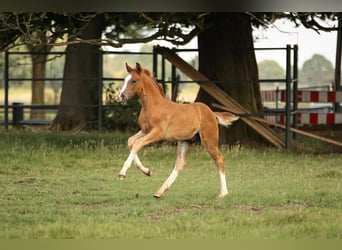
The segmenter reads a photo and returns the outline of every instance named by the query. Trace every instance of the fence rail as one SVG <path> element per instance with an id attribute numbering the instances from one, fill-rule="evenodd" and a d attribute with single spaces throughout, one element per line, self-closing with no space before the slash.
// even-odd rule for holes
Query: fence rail
<path id="1" fill-rule="evenodd" d="M 298 102 L 307 98 L 305 91 L 298 91 L 298 47 L 287 45 L 286 47 L 272 48 L 257 48 L 254 50 L 280 50 L 285 52 L 286 64 L 286 75 L 284 79 L 265 79 L 259 81 L 266 83 L 277 82 L 282 83 L 286 86 L 279 97 L 270 93 L 272 92 L 260 92 L 264 99 L 268 99 L 272 101 L 281 101 L 285 103 L 285 108 L 277 110 L 266 110 L 264 114 L 244 114 L 248 116 L 252 115 L 257 116 L 264 115 L 262 116 L 270 115 L 277 117 L 286 124 L 286 147 L 290 148 L 291 125 L 296 128 L 304 119 L 303 116 L 299 115 Z M 175 91 L 179 83 L 189 83 L 195 81 L 181 81 L 176 75 L 176 68 L 171 64 L 171 80 L 167 80 L 165 68 L 165 59 L 158 60 L 158 53 L 155 46 L 153 52 L 116 52 L 100 51 L 99 55 L 100 57 L 99 63 L 100 75 L 93 78 L 73 78 L 68 80 L 92 80 L 98 82 L 98 87 L 99 103 L 92 105 L 78 105 L 62 106 L 74 108 L 78 107 L 89 108 L 98 108 L 99 117 L 98 118 L 98 127 L 100 131 L 102 130 L 103 110 L 110 107 L 103 104 L 102 94 L 104 81 L 118 81 L 123 79 L 119 78 L 103 77 L 103 56 L 113 54 L 119 54 L 123 55 L 130 54 L 138 54 L 152 57 L 153 65 L 153 73 L 161 84 L 171 83 L 171 91 L 173 100 Z M 55 81 L 67 80 L 61 77 L 52 77 L 40 79 L 36 79 L 21 77 L 20 78 L 10 77 L 9 66 L 9 57 L 16 54 L 33 54 L 26 52 L 5 52 L 5 62 L 4 81 L 5 79 L 4 105 L 0 106 L 4 114 L 3 123 L 7 129 L 9 124 L 14 124 L 18 121 L 9 119 L 9 111 L 15 109 L 14 105 L 9 103 L 9 87 L 11 81 L 30 81 L 34 80 Z M 34 105 L 22 104 L 21 109 L 34 109 L 57 110 L 62 105 Z M 334 94 L 327 91 L 327 97 L 322 97 L 318 93 L 318 101 L 325 100 L 339 102 L 342 98 L 340 93 Z M 49 124 L 49 120 L 42 120 L 32 121 L 23 119 L 19 119 L 19 124 L 27 123 L 28 124 Z M 339 115 L 332 118 L 332 115 L 328 115 L 327 121 L 332 122 L 340 122 Z M 175 49 L 174 52 L 194 52 L 199 51 L 196 49 Z M 46 54 L 64 55 L 69 52 L 50 52 Z M 310 94 L 310 100 L 317 99 L 314 94 Z M 325 120 L 318 116 L 317 121 Z M 309 120 L 315 120 L 314 115 Z M 158 68 L 161 69 L 158 73 Z"/>

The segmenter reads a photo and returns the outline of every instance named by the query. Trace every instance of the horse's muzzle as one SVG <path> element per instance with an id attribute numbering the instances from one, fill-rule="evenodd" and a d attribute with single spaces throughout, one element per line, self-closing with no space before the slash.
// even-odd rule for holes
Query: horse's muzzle
<path id="1" fill-rule="evenodd" d="M 117 100 L 122 104 L 126 105 L 127 103 L 128 98 L 123 94 L 119 94 L 117 97 Z"/>

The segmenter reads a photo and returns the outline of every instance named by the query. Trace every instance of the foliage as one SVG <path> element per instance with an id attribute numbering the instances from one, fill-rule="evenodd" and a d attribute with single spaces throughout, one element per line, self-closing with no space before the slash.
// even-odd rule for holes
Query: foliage
<path id="1" fill-rule="evenodd" d="M 332 63 L 328 60 L 322 55 L 318 54 L 314 54 L 311 59 L 305 61 L 301 70 L 299 73 L 299 81 L 301 85 L 316 86 L 330 85 L 333 82 L 334 78 L 334 69 Z"/>
<path id="2" fill-rule="evenodd" d="M 194 146 L 189 150 L 187 167 L 164 197 L 157 201 L 151 196 L 170 173 L 175 160 L 176 148 L 172 146 L 148 147 L 141 152 L 140 159 L 155 172 L 151 178 L 145 176 L 132 167 L 124 181 L 116 181 L 116 176 L 128 154 L 126 143 L 128 135 L 116 133 L 104 134 L 34 133 L 10 131 L 1 133 L 0 150 L 0 238 L 48 238 L 53 239 L 58 238 L 159 239 L 342 239 L 341 217 L 342 201 L 341 179 L 342 173 L 340 168 L 341 154 L 330 154 L 325 145 L 321 145 L 320 151 L 303 153 L 285 152 L 271 149 L 221 148 L 225 157 L 230 195 L 222 200 L 216 199 L 219 189 L 219 181 L 214 162 L 202 147 Z M 302 148 L 310 149 L 310 144 Z"/>
<path id="3" fill-rule="evenodd" d="M 36 12 L 38 13 L 4 13 L 0 14 L 0 31 L 4 32 L 0 34 L 0 51 L 8 49 L 8 47 L 19 44 L 30 44 L 33 46 L 38 46 L 42 44 L 51 45 L 60 45 L 86 43 L 101 45 L 108 45 L 114 47 L 120 47 L 124 44 L 131 43 L 146 43 L 150 41 L 161 39 L 180 45 L 185 44 L 198 34 L 203 18 L 199 13 L 137 13 L 133 12 L 115 13 L 82 13 Z M 79 35 L 90 20 L 98 16 L 102 17 L 107 27 L 104 31 L 104 35 L 102 39 L 80 39 Z M 41 39 L 33 35 L 35 32 L 42 33 L 48 32 L 46 38 Z M 68 41 L 56 41 L 57 38 L 63 39 L 64 34 L 68 34 Z M 194 29 L 189 28 L 194 26 Z"/>
<path id="4" fill-rule="evenodd" d="M 111 83 L 105 90 L 106 98 L 106 105 L 107 107 L 105 111 L 104 118 L 104 124 L 107 129 L 111 130 L 115 130 L 135 132 L 139 130 L 139 126 L 137 120 L 138 116 L 140 112 L 141 106 L 138 100 L 138 97 L 134 97 L 129 100 L 126 105 L 120 104 L 122 103 L 117 102 L 117 96 L 121 88 L 115 87 L 115 83 Z"/>
<path id="5" fill-rule="evenodd" d="M 301 87 L 329 86 L 333 82 L 334 76 L 334 69 L 332 63 L 322 55 L 318 54 L 314 54 L 311 58 L 305 61 L 301 69 L 299 69 L 299 82 Z M 276 61 L 272 60 L 265 60 L 258 63 L 259 75 L 260 79 L 285 79 L 285 71 Z"/>
<path id="6" fill-rule="evenodd" d="M 124 44 L 131 43 L 144 43 L 155 40 L 162 40 L 170 42 L 175 45 L 183 45 L 202 32 L 210 29 L 214 26 L 221 27 L 226 30 L 226 21 L 220 22 L 225 19 L 216 18 L 223 13 L 186 13 L 182 12 L 174 13 L 170 12 L 156 13 L 122 13 L 118 12 L 108 13 L 82 13 L 37 12 L 33 13 L 0 13 L 0 51 L 6 50 L 13 46 L 20 44 L 25 44 L 33 47 L 77 44 L 106 45 L 114 47 L 120 47 Z M 276 13 L 247 13 L 238 13 L 246 23 L 240 34 L 248 34 L 250 25 L 259 26 L 257 25 L 269 26 L 276 18 L 289 18 L 295 22 L 303 23 L 307 27 L 317 30 L 336 30 L 336 27 L 325 26 L 316 21 L 329 19 L 335 20 L 339 17 L 339 13 L 296 13 L 292 12 Z M 98 116 L 93 112 L 84 112 L 67 116 L 65 112 L 59 112 L 54 120 L 52 127 L 60 129 L 70 129 L 78 124 L 82 125 Z M 96 20 L 98 32 L 103 33 L 94 37 L 90 36 L 83 36 L 87 27 L 92 27 L 93 20 Z M 70 85 L 65 84 L 62 93 L 62 104 L 67 103 L 64 93 L 69 93 L 68 98 L 72 99 L 74 90 L 78 91 L 73 87 L 65 91 Z M 90 96 L 96 92 L 84 93 L 80 95 L 86 100 L 92 100 L 97 104 L 96 97 Z M 257 103 L 260 110 L 261 106 L 259 95 L 253 95 L 253 98 L 248 97 L 243 100 L 252 100 L 251 103 Z M 238 27 L 239 22 L 234 14 L 229 22 L 233 22 L 233 27 Z M 228 58 L 232 59 L 233 65 L 241 65 L 237 62 L 244 57 Z M 65 70 L 66 74 L 77 68 L 70 64 Z M 236 44 L 241 45 L 242 40 L 233 35 L 233 39 L 240 39 Z M 251 71 L 255 72 L 254 68 L 255 62 L 251 60 L 253 67 Z M 245 79 L 247 77 L 243 75 L 237 78 Z M 46 34 L 44 38 L 38 34 Z M 63 39 L 67 33 L 67 40 Z M 83 91 L 91 88 L 82 88 Z M 219 71 L 214 66 L 214 71 Z M 210 49 L 210 46 L 203 46 Z M 233 49 L 237 49 L 234 44 Z M 248 103 L 244 103 L 250 108 Z M 214 33 L 220 34 L 220 31 Z M 203 62 L 209 64 L 213 63 Z"/>
<path id="7" fill-rule="evenodd" d="M 272 60 L 264 60 L 258 63 L 258 65 L 259 75 L 260 79 L 284 79 L 285 77 L 285 72 L 284 70 L 276 61 Z"/>
<path id="8" fill-rule="evenodd" d="M 155 12 L 151 13 L 119 12 L 95 13 L 81 12 L 77 13 L 43 12 L 26 13 L 0 13 L 0 51 L 7 49 L 15 43 L 20 44 L 30 44 L 34 46 L 38 46 L 44 44 L 51 45 L 61 45 L 83 43 L 88 43 L 100 45 L 108 45 L 114 47 L 120 47 L 124 44 L 131 43 L 146 43 L 155 40 L 162 40 L 167 41 L 175 45 L 183 45 L 187 43 L 201 32 L 210 27 L 211 23 L 204 25 L 204 19 L 209 16 L 215 16 L 217 13 L 199 13 L 193 12 L 189 13 L 181 12 Z M 259 12 L 255 13 L 249 12 L 244 13 L 249 17 L 253 26 L 271 26 L 275 19 L 285 18 L 289 19 L 298 25 L 301 24 L 318 32 L 321 30 L 326 31 L 337 30 L 337 27 L 327 24 L 322 24 L 321 20 L 336 20 L 340 17 L 340 13 L 310 12 Z M 80 39 L 79 36 L 89 21 L 97 16 L 101 16 L 107 26 L 102 39 Z M 34 35 L 36 33 L 47 33 L 46 37 L 42 39 Z M 56 39 L 62 39 L 65 34 L 69 35 L 67 42 L 62 40 L 57 41 Z"/>
<path id="9" fill-rule="evenodd" d="M 285 79 L 285 71 L 276 61 L 272 60 L 264 60 L 260 62 L 259 61 L 258 66 L 259 78 L 262 79 Z M 276 87 L 280 84 L 276 82 L 272 83 L 273 87 Z M 266 86 L 270 86 L 269 82 L 268 84 L 267 82 Z"/>

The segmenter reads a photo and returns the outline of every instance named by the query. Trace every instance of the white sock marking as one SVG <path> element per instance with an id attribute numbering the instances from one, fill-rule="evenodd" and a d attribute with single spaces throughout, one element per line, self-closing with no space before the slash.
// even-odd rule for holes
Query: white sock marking
<path id="1" fill-rule="evenodd" d="M 226 182 L 226 178 L 224 173 L 219 172 L 220 177 L 221 189 L 220 196 L 222 197 L 228 194 L 228 191 Z"/>
<path id="2" fill-rule="evenodd" d="M 168 178 L 166 184 L 166 188 L 168 189 L 176 179 L 178 176 L 178 172 L 174 169 L 171 174 Z"/>
<path id="3" fill-rule="evenodd" d="M 135 157 L 136 153 L 135 153 L 131 151 L 128 157 L 123 166 L 123 167 L 120 172 L 119 175 L 121 175 L 125 176 L 128 169 L 131 165 Z"/>

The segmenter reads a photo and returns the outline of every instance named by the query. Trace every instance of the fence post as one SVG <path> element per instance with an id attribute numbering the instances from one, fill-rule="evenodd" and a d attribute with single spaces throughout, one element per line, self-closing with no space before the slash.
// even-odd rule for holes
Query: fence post
<path id="1" fill-rule="evenodd" d="M 99 132 L 102 132 L 103 128 L 103 104 L 102 100 L 103 90 L 103 82 L 102 84 L 103 76 L 103 50 L 99 51 L 99 66 L 98 64 L 99 69 L 98 82 L 98 128 Z"/>
<path id="2" fill-rule="evenodd" d="M 20 127 L 20 123 L 23 119 L 24 118 L 23 107 L 23 103 L 18 102 L 14 102 L 12 106 L 12 123 L 14 127 Z"/>
<path id="3" fill-rule="evenodd" d="M 166 86 L 165 82 L 166 74 L 165 63 L 165 59 L 166 58 L 162 57 L 162 67 L 161 72 L 162 70 L 161 75 L 162 73 L 161 85 L 162 83 L 164 90 L 164 94 L 166 91 Z"/>
<path id="4" fill-rule="evenodd" d="M 153 48 L 153 73 L 155 78 L 158 79 L 158 57 L 157 48 L 155 45 Z"/>
<path id="5" fill-rule="evenodd" d="M 286 100 L 285 113 L 286 119 L 285 124 L 286 128 L 285 135 L 285 147 L 286 149 L 290 149 L 291 145 L 291 46 L 287 44 L 286 49 Z"/>
<path id="6" fill-rule="evenodd" d="M 342 44 L 342 29 L 341 31 L 342 25 L 342 17 L 339 17 L 338 23 L 338 27 L 339 29 L 337 32 L 337 38 L 336 53 L 335 66 L 334 87 L 334 91 L 340 91 L 342 90 L 341 81 L 341 64 Z M 339 103 L 334 103 L 334 113 L 341 112 L 342 110 Z"/>
<path id="7" fill-rule="evenodd" d="M 297 128 L 298 124 L 297 114 L 296 112 L 298 108 L 298 45 L 294 45 L 293 50 L 294 54 L 293 65 L 293 81 L 294 79 L 293 86 L 293 110 L 294 112 L 292 117 L 293 119 L 293 127 L 296 128 Z M 293 139 L 296 139 L 296 133 L 293 133 Z"/>
<path id="8" fill-rule="evenodd" d="M 175 102 L 177 97 L 177 93 L 178 89 L 176 75 L 176 69 L 174 65 L 172 63 L 171 68 L 171 100 Z"/>
<path id="9" fill-rule="evenodd" d="M 5 52 L 4 71 L 4 107 L 4 115 L 5 129 L 8 130 L 8 125 L 9 121 L 8 114 L 9 109 L 8 104 L 9 79 L 9 52 L 7 51 Z"/>

